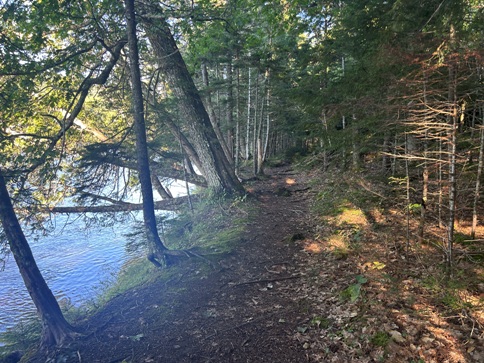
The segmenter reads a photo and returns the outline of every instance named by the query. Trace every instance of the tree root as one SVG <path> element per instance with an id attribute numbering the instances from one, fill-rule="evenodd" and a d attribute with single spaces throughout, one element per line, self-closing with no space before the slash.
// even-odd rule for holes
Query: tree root
<path id="1" fill-rule="evenodd" d="M 219 267 L 218 265 L 207 258 L 197 253 L 192 250 L 164 250 L 162 256 L 157 258 L 157 256 L 153 253 L 147 254 L 147 259 L 152 263 L 158 268 L 162 268 L 166 266 L 174 265 L 175 264 L 182 259 L 194 257 L 202 260 L 209 264 L 211 267 L 215 269 Z"/>

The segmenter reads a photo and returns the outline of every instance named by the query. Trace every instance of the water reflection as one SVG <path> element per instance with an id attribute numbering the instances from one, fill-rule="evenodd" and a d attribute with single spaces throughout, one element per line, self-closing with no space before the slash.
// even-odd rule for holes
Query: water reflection
<path id="1" fill-rule="evenodd" d="M 130 233 L 137 220 L 141 220 L 141 213 L 133 214 L 130 222 L 117 223 L 111 227 L 104 227 L 97 225 L 90 225 L 87 229 L 85 223 L 81 218 L 67 223 L 67 216 L 55 216 L 53 222 L 56 228 L 49 236 L 29 236 L 28 240 L 37 263 L 50 288 L 59 300 L 65 299 L 76 306 L 93 298 L 100 292 L 101 283 L 112 280 L 122 265 L 130 256 L 125 250 L 126 240 L 125 234 Z M 11 254 L 5 264 L 5 269 L 0 272 L 0 332 L 4 331 L 22 319 L 35 314 L 35 308 L 24 285 L 16 264 Z"/>

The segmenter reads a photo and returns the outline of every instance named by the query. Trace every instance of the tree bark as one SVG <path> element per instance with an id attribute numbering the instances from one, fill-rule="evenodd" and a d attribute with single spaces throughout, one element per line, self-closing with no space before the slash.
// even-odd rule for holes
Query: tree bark
<path id="1" fill-rule="evenodd" d="M 217 137 L 221 145 L 227 159 L 232 165 L 233 162 L 232 157 L 221 131 L 219 125 L 219 121 L 214 109 L 211 98 L 211 92 L 209 88 L 208 70 L 206 64 L 207 63 L 202 63 L 201 68 L 202 80 L 203 84 L 206 89 L 206 95 L 205 99 L 206 109 L 209 114 L 211 123 Z"/>
<path id="2" fill-rule="evenodd" d="M 162 199 L 172 199 L 173 197 L 169 190 L 163 186 L 161 182 L 157 176 L 153 174 L 151 174 L 151 178 L 152 184 L 159 195 Z"/>
<path id="3" fill-rule="evenodd" d="M 182 118 L 187 122 L 192 143 L 200 159 L 202 166 L 202 172 L 207 181 L 208 187 L 217 193 L 240 194 L 244 192 L 243 187 L 237 178 L 233 169 L 226 157 L 211 124 L 209 116 L 203 104 L 200 96 L 190 75 L 166 21 L 158 16 L 154 19 L 146 15 L 142 21 L 148 38 L 152 46 L 161 69 L 170 88 L 177 100 L 177 104 Z M 160 8 L 153 4 L 149 9 L 156 9 L 159 16 L 163 13 Z"/>
<path id="4" fill-rule="evenodd" d="M 127 28 L 130 71 L 133 100 L 134 127 L 136 136 L 136 143 L 137 163 L 143 204 L 142 205 L 144 225 L 149 251 L 148 259 L 156 265 L 160 266 L 164 260 L 166 248 L 160 238 L 158 233 L 154 209 L 154 203 L 146 135 L 141 77 L 139 63 L 139 58 L 136 28 L 136 24 L 134 4 L 134 0 L 125 0 Z"/>
<path id="5" fill-rule="evenodd" d="M 156 103 L 152 105 L 153 109 L 161 118 L 161 122 L 167 126 L 170 131 L 182 144 L 183 150 L 187 155 L 191 162 L 196 166 L 199 171 L 203 171 L 201 162 L 195 150 L 192 145 L 176 124 L 166 109 L 160 103 Z"/>
<path id="6" fill-rule="evenodd" d="M 456 170 L 457 162 L 456 157 L 457 147 L 458 116 L 457 93 L 456 65 L 454 60 L 450 58 L 449 63 L 448 93 L 449 113 L 448 121 L 450 126 L 448 133 L 448 151 L 449 173 L 448 181 L 449 206 L 448 204 L 449 212 L 447 231 L 447 262 L 448 274 L 452 275 L 453 259 L 453 247 L 454 229 L 456 208 L 457 186 L 457 179 Z M 451 25 L 450 34 L 450 42 L 451 48 L 455 48 L 455 29 L 453 25 Z"/>
<path id="7" fill-rule="evenodd" d="M 65 320 L 57 301 L 45 281 L 36 263 L 29 245 L 14 211 L 2 172 L 0 170 L 0 217 L 3 229 L 25 285 L 35 305 L 42 324 L 41 349 L 47 349 L 52 346 L 57 346 L 61 345 L 76 334 L 75 329 Z"/>
<path id="8" fill-rule="evenodd" d="M 478 167 L 477 171 L 475 189 L 473 205 L 473 212 L 472 221 L 471 236 L 474 240 L 476 234 L 478 214 L 477 209 L 480 198 L 480 181 L 482 173 L 484 161 L 484 127 L 481 126 L 480 133 L 480 144 L 478 162 Z"/>
<path id="9" fill-rule="evenodd" d="M 248 160 L 250 159 L 250 140 L 251 108 L 251 92 L 252 94 L 251 85 L 251 69 L 249 66 L 248 71 L 248 80 L 247 101 L 247 116 L 246 127 L 245 148 L 245 159 Z"/>

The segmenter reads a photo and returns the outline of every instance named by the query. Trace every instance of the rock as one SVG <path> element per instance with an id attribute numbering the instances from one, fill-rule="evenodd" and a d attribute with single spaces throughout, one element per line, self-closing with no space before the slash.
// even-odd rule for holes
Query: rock
<path id="1" fill-rule="evenodd" d="M 480 283 L 477 285 L 479 292 L 484 293 L 484 283 Z"/>
<path id="2" fill-rule="evenodd" d="M 421 342 L 425 344 L 429 344 L 433 342 L 435 339 L 428 336 L 425 336 L 421 338 Z"/>
<path id="3" fill-rule="evenodd" d="M 401 333 L 395 330 L 390 330 L 389 333 L 391 337 L 394 341 L 398 343 L 402 343 L 406 341 L 406 340 L 402 335 Z"/>

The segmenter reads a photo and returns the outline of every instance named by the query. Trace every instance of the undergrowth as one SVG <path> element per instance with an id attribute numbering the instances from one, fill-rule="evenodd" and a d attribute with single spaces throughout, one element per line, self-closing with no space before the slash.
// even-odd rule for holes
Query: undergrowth
<path id="1" fill-rule="evenodd" d="M 400 325 L 407 324 L 408 314 L 431 325 L 430 317 L 436 315 L 447 321 L 457 320 L 461 329 L 471 336 L 484 333 L 484 297 L 484 267 L 482 263 L 482 244 L 473 241 L 469 235 L 459 230 L 460 226 L 456 226 L 455 241 L 456 257 L 452 276 L 446 275 L 445 262 L 437 227 L 428 222 L 424 243 L 418 243 L 416 236 L 420 219 L 420 213 L 410 214 L 410 222 L 406 224 L 406 210 L 403 206 L 404 198 L 396 198 L 396 191 L 390 183 L 378 177 L 373 178 L 370 172 L 359 174 L 333 170 L 317 174 L 311 183 L 314 193 L 312 213 L 318 217 L 317 240 L 335 260 L 344 259 L 357 266 L 361 274 L 360 279 L 349 286 L 341 286 L 340 297 L 349 304 L 357 304 L 362 311 L 370 311 L 378 306 L 378 321 L 383 322 L 395 322 L 395 310 L 382 308 L 387 305 L 399 307 L 398 316 L 404 317 Z M 366 338 L 368 344 L 386 349 L 393 339 L 400 344 L 419 338 L 403 331 L 399 332 L 396 326 L 382 330 L 374 326 L 365 329 L 373 333 Z M 407 244 L 407 226 L 409 230 L 410 240 Z M 418 348 L 418 340 L 414 344 Z"/>

